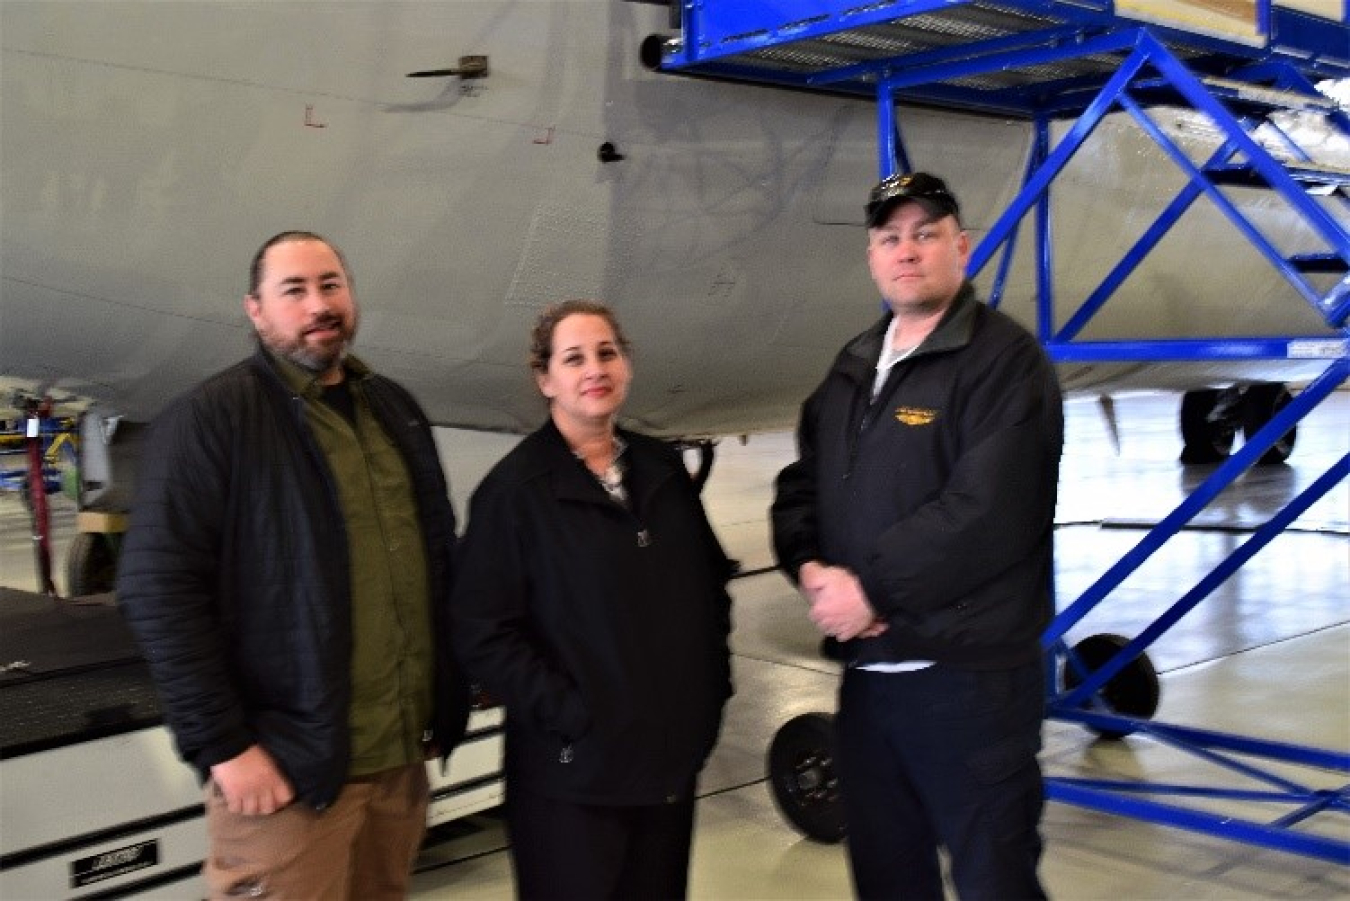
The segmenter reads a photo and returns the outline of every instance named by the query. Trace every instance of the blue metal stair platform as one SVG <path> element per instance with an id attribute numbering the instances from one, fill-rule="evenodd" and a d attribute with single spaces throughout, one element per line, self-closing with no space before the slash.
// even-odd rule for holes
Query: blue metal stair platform
<path id="1" fill-rule="evenodd" d="M 874 96 L 878 82 L 903 71 L 905 82 L 896 99 L 955 108 L 1032 116 L 1049 112 L 1080 113 L 1128 54 L 1128 47 L 1091 46 L 1100 39 L 1145 26 L 1196 74 L 1216 74 L 1264 63 L 1292 63 L 1311 78 L 1350 77 L 1350 17 L 1343 0 L 1323 0 L 1329 15 L 1315 15 L 1265 0 L 1228 0 L 1232 8 L 1250 8 L 1250 28 L 1202 28 L 1179 15 L 1171 20 L 1151 12 L 1173 7 L 1182 14 L 1191 3 L 1163 0 L 927 0 L 728 2 L 724 0 L 686 0 L 682 4 L 683 38 L 668 48 L 663 67 L 689 73 Z M 1240 21 L 1215 15 L 1216 24 Z"/>

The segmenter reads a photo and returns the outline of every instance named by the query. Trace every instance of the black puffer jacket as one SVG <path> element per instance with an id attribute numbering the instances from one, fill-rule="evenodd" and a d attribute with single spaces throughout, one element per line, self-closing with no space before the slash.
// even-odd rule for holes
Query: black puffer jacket
<path id="1" fill-rule="evenodd" d="M 128 533 L 119 559 L 118 602 L 147 658 L 181 756 L 202 773 L 258 742 L 276 759 L 301 800 L 319 809 L 334 800 L 346 776 L 350 749 L 348 725 L 351 628 L 347 541 L 335 486 L 323 454 L 305 423 L 305 402 L 289 390 L 261 348 L 254 356 L 216 375 L 166 408 L 149 430 Z M 468 686 L 456 673 L 448 647 L 446 616 L 456 522 L 426 416 L 408 393 L 389 379 L 367 374 L 361 381 L 372 410 L 402 453 L 409 470 L 425 542 L 437 646 L 436 738 L 444 754 L 462 737 L 468 709 Z"/>
<path id="2" fill-rule="evenodd" d="M 466 670 L 507 706 L 506 769 L 508 784 L 525 785 L 542 794 L 573 802 L 619 805 L 655 804 L 687 796 L 717 738 L 724 702 L 730 696 L 728 564 L 679 457 L 660 441 L 623 431 L 632 513 L 610 500 L 550 421 L 511 451 L 485 478 L 473 496 L 453 600 L 453 634 Z"/>
<path id="3" fill-rule="evenodd" d="M 881 637 L 850 642 L 840 655 L 860 662 L 929 659 L 970 668 L 1003 668 L 1036 659 L 1040 636 L 1052 615 L 1052 532 L 1063 431 L 1062 400 L 1052 365 L 1034 338 L 1007 316 L 980 303 L 967 283 L 937 328 L 913 355 L 895 364 L 876 401 L 870 401 L 875 368 L 890 318 L 885 318 L 844 346 L 827 377 L 804 405 L 798 432 L 799 459 L 780 473 L 772 515 L 775 551 L 780 565 L 794 578 L 803 562 L 814 559 L 852 569 L 861 579 L 870 604 L 891 626 Z"/>

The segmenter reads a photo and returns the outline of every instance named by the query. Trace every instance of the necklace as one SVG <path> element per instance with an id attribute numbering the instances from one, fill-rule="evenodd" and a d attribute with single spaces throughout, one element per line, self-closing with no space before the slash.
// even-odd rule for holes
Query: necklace
<path id="1" fill-rule="evenodd" d="M 616 458 L 606 469 L 603 473 L 595 474 L 598 481 L 610 496 L 621 501 L 625 495 L 623 483 L 623 471 Z"/>
<path id="2" fill-rule="evenodd" d="M 613 439 L 613 455 L 602 473 L 597 473 L 588 466 L 586 468 L 611 498 L 621 504 L 627 504 L 627 492 L 623 484 L 623 480 L 625 468 L 621 459 L 626 450 L 626 443 L 616 434 Z M 585 465 L 585 460 L 583 455 L 576 453 L 577 458 Z"/>

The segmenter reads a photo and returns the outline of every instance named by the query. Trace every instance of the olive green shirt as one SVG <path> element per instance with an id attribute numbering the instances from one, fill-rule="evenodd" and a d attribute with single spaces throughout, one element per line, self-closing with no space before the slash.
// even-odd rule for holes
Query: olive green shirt
<path id="1" fill-rule="evenodd" d="M 308 424 L 332 471 L 347 532 L 351 598 L 352 637 L 350 730 L 351 754 L 349 776 L 365 775 L 424 760 L 423 739 L 432 717 L 434 656 L 426 551 L 408 471 L 403 458 L 370 409 L 361 385 L 372 373 L 359 359 L 349 355 L 343 365 L 353 404 L 354 422 L 323 400 L 324 388 L 313 374 L 273 354 L 288 386 L 304 399 Z"/>

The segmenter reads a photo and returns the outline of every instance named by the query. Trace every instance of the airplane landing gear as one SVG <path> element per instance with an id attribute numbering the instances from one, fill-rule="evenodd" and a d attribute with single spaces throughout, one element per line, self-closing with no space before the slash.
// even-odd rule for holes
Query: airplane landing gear
<path id="1" fill-rule="evenodd" d="M 1220 462 L 1229 456 L 1237 430 L 1234 408 L 1239 397 L 1235 389 L 1218 390 L 1207 389 L 1186 392 L 1181 403 L 1180 416 L 1180 427 L 1183 444 L 1179 462 L 1190 464 L 1207 464 Z"/>
<path id="2" fill-rule="evenodd" d="M 791 825 L 807 837 L 823 843 L 838 843 L 846 837 L 846 823 L 836 767 L 833 715 L 813 711 L 788 720 L 773 737 L 766 758 L 771 793 L 781 814 Z M 1083 709 L 1146 720 L 1156 712 L 1160 698 L 1160 680 L 1147 654 L 1141 653 L 1098 689 Z M 1099 634 L 1083 639 L 1068 652 L 1059 677 L 1064 693 L 1072 692 L 1130 643 L 1126 637 L 1113 634 Z M 1133 731 L 1125 726 L 1111 727 L 1089 723 L 1088 728 L 1105 738 L 1120 739 Z"/>
<path id="3" fill-rule="evenodd" d="M 1264 383 L 1249 387 L 1243 394 L 1242 411 L 1242 424 L 1244 437 L 1249 440 L 1292 400 L 1292 395 L 1284 385 L 1277 383 Z M 1286 462 L 1292 452 L 1296 440 L 1297 428 L 1293 426 L 1259 458 L 1259 464 L 1276 464 Z"/>
<path id="4" fill-rule="evenodd" d="M 682 458 L 687 458 L 688 452 L 692 451 L 697 454 L 697 461 L 694 468 L 690 470 L 690 478 L 694 483 L 697 490 L 701 493 L 711 473 L 715 459 L 715 441 L 707 438 L 673 441 L 672 445 Z"/>
<path id="5" fill-rule="evenodd" d="M 768 752 L 769 781 L 774 799 L 781 813 L 792 825 L 808 837 L 822 843 L 837 843 L 845 837 L 845 818 L 834 763 L 833 716 L 817 712 L 798 715 L 783 725 L 774 736 Z"/>
<path id="6" fill-rule="evenodd" d="M 1260 383 L 1243 388 L 1192 390 L 1184 395 L 1180 411 L 1180 427 L 1183 444 L 1180 461 L 1186 464 L 1209 464 L 1221 462 L 1229 457 L 1239 426 L 1248 440 L 1276 415 L 1293 398 L 1287 388 L 1281 383 Z M 1297 428 L 1291 428 L 1258 459 L 1260 464 L 1284 463 L 1291 455 L 1296 439 Z"/>

